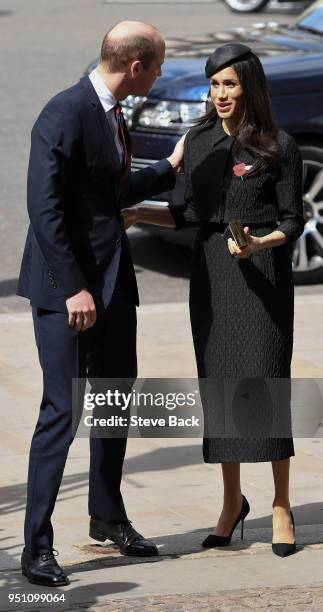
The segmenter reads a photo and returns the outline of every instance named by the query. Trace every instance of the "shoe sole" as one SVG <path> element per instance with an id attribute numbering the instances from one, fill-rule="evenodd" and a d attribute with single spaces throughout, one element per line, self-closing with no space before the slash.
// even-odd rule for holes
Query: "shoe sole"
<path id="1" fill-rule="evenodd" d="M 122 552 L 120 549 L 120 553 L 124 556 L 128 556 L 145 557 L 149 557 L 158 556 L 159 554 L 159 552 L 147 552 L 143 553 L 129 552 Z"/>

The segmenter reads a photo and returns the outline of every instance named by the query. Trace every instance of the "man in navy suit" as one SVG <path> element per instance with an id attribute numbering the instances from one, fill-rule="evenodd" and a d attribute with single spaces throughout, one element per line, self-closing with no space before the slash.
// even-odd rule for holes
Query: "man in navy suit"
<path id="1" fill-rule="evenodd" d="M 38 421 L 32 440 L 30 453 L 25 524 L 25 546 L 22 556 L 22 571 L 32 583 L 53 586 L 68 585 L 68 579 L 54 557 L 51 517 L 60 485 L 69 448 L 72 441 L 72 378 L 135 378 L 137 374 L 136 349 L 136 309 L 138 293 L 129 245 L 121 218 L 121 208 L 137 203 L 154 194 L 173 188 L 183 155 L 183 142 L 178 143 L 170 157 L 136 173 L 130 172 L 131 142 L 119 102 L 129 95 L 146 96 L 161 71 L 166 46 L 159 32 L 151 26 L 138 22 L 122 22 L 113 28 L 103 39 L 100 64 L 88 77 L 51 99 L 40 114 L 32 130 L 27 193 L 30 222 L 21 268 L 17 294 L 30 299 L 44 386 Z M 159 553 L 154 544 L 135 531 L 127 517 L 120 490 L 126 439 L 91 437 L 89 497 L 90 535 L 100 541 L 111 539 L 124 555 L 154 555 Z"/>

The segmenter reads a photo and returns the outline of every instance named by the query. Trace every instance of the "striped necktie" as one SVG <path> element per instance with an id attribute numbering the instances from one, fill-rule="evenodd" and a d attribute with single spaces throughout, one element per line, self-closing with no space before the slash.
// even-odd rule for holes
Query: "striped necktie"
<path id="1" fill-rule="evenodd" d="M 120 103 L 119 102 L 114 106 L 114 110 L 117 126 L 117 131 L 122 153 L 122 159 L 123 169 L 126 170 L 130 169 L 131 161 L 130 147 L 128 148 L 129 137 L 127 139 L 128 130 Z"/>

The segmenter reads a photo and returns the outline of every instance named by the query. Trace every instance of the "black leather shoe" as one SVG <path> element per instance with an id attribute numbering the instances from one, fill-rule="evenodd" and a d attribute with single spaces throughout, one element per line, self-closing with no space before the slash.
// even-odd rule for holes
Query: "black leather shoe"
<path id="1" fill-rule="evenodd" d="M 108 539 L 114 542 L 119 547 L 121 554 L 125 555 L 140 556 L 154 556 L 158 555 L 158 550 L 156 546 L 153 542 L 146 539 L 134 529 L 130 521 L 124 521 L 116 523 L 107 523 L 97 519 L 91 518 L 90 521 L 90 528 L 89 533 L 90 537 L 98 541 L 103 542 Z"/>
<path id="2" fill-rule="evenodd" d="M 241 539 L 243 539 L 243 535 L 244 521 L 250 510 L 250 507 L 247 499 L 243 496 L 242 506 L 240 513 L 235 522 L 228 536 L 219 536 L 215 534 L 210 534 L 202 543 L 203 548 L 209 548 L 229 545 L 234 531 L 239 522 L 241 521 Z"/>
<path id="3" fill-rule="evenodd" d="M 286 557 L 295 553 L 296 551 L 296 539 L 293 544 L 287 543 L 272 543 L 272 549 L 273 553 L 281 557 Z M 295 536 L 295 526 L 294 517 L 292 511 L 290 511 L 294 534 Z"/>
<path id="4" fill-rule="evenodd" d="M 52 586 L 57 587 L 67 585 L 69 584 L 69 580 L 61 568 L 56 561 L 53 550 L 37 555 L 33 555 L 25 551 L 24 548 L 21 558 L 22 574 L 27 577 L 27 578 L 30 583 L 46 586 Z"/>

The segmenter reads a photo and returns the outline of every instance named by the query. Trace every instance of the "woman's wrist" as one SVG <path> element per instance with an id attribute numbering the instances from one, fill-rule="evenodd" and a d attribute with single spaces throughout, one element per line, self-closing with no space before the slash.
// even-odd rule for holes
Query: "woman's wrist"
<path id="1" fill-rule="evenodd" d="M 137 205 L 136 208 L 136 219 L 135 223 L 142 222 L 143 222 L 143 219 L 141 217 L 141 211 L 140 206 Z"/>
<path id="2" fill-rule="evenodd" d="M 153 207 L 145 206 L 141 204 L 136 207 L 137 216 L 136 219 L 136 223 L 148 223 L 153 222 L 153 217 L 154 211 Z"/>
<path id="3" fill-rule="evenodd" d="M 272 248 L 283 245 L 287 242 L 286 236 L 281 231 L 277 230 L 274 231 L 267 235 L 260 237 L 256 237 L 258 238 L 259 248 L 258 250 L 262 250 L 268 248 Z"/>
<path id="4" fill-rule="evenodd" d="M 173 217 L 168 207 L 162 207 L 151 205 L 145 205 L 141 204 L 136 206 L 136 214 L 135 223 L 139 223 L 159 225 L 170 228 L 175 228 L 175 223 Z"/>
<path id="5" fill-rule="evenodd" d="M 263 240 L 267 237 L 256 237 L 256 250 L 259 251 L 264 249 L 268 247 L 267 246 L 266 240 Z"/>

